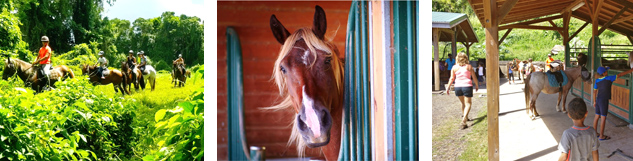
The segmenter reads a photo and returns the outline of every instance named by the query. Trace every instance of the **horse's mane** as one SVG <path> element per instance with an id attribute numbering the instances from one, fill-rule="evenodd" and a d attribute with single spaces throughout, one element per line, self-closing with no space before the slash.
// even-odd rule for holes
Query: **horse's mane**
<path id="1" fill-rule="evenodd" d="M 19 59 L 14 58 L 12 59 L 8 59 L 12 62 L 11 63 L 19 66 L 24 69 L 32 66 L 33 65 L 29 63 Z M 8 60 L 5 59 L 5 66 L 9 63 Z"/>
<path id="2" fill-rule="evenodd" d="M 324 51 L 328 54 L 327 57 L 332 57 L 332 69 L 333 69 L 336 82 L 337 90 L 341 96 L 343 93 L 343 72 L 341 63 L 338 58 L 338 51 L 335 45 L 329 41 L 321 40 L 315 36 L 311 29 L 307 28 L 302 28 L 297 30 L 291 35 L 286 40 L 280 51 L 278 58 L 276 59 L 273 71 L 273 78 L 276 85 L 278 86 L 281 97 L 285 99 L 275 106 L 263 108 L 269 110 L 280 110 L 292 108 L 293 104 L 291 96 L 287 92 L 287 88 L 285 85 L 286 78 L 279 68 L 282 61 L 290 52 L 297 41 L 303 39 L 308 47 L 312 56 L 317 57 L 316 49 Z M 297 152 L 300 157 L 303 157 L 306 144 L 301 137 L 296 124 L 295 124 L 297 117 L 295 117 L 295 120 L 291 122 L 293 129 L 287 147 L 293 143 L 297 143 Z M 316 59 L 309 64 L 309 67 L 312 67 L 316 61 Z"/>

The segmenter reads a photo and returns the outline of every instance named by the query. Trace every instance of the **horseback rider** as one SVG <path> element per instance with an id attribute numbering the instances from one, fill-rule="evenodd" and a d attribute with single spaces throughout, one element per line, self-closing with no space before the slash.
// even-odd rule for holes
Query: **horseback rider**
<path id="1" fill-rule="evenodd" d="M 133 70 L 136 65 L 136 56 L 135 58 L 134 53 L 132 49 L 131 51 L 130 49 L 129 54 L 127 57 L 127 61 L 126 65 L 127 64 L 129 69 L 132 70 Z M 135 73 L 131 71 L 132 77 L 136 77 Z"/>
<path id="2" fill-rule="evenodd" d="M 145 70 L 145 65 L 147 65 L 147 59 L 144 54 L 144 51 L 140 51 L 140 52 L 136 54 L 140 56 L 140 62 L 138 66 L 139 70 L 142 72 L 146 71 Z"/>
<path id="3" fill-rule="evenodd" d="M 97 64 L 94 65 L 96 66 L 98 64 L 98 70 L 97 70 L 100 74 L 101 75 L 101 79 L 105 79 L 104 74 L 102 73 L 107 72 L 108 68 L 107 67 L 108 62 L 106 58 L 104 56 L 104 52 L 102 51 L 100 51 L 98 55 L 100 56 L 97 62 Z"/>
<path id="4" fill-rule="evenodd" d="M 48 85 L 50 81 L 49 78 L 51 67 L 52 69 L 50 62 L 52 50 L 49 45 L 49 39 L 46 35 L 41 37 L 42 46 L 39 51 L 38 53 L 38 57 L 32 64 L 40 67 L 40 70 L 39 70 L 42 80 L 46 82 L 46 85 Z"/>
<path id="5" fill-rule="evenodd" d="M 174 63 L 175 64 L 179 66 L 180 68 L 184 70 L 185 68 L 184 59 L 182 58 L 182 54 L 179 54 L 178 59 L 175 60 Z M 182 71 L 183 75 L 185 72 L 186 71 Z"/>

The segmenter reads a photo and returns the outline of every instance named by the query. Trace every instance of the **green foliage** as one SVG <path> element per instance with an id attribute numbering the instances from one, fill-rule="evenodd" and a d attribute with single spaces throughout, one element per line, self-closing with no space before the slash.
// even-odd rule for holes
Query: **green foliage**
<path id="1" fill-rule="evenodd" d="M 21 31 L 19 27 L 20 23 L 17 17 L 5 9 L 1 9 L 0 12 L 0 50 L 12 52 L 12 53 L 25 54 L 28 52 L 27 48 L 28 46 L 22 39 Z"/>
<path id="2" fill-rule="evenodd" d="M 159 134 L 155 142 L 158 146 L 157 150 L 152 150 L 152 154 L 143 157 L 143 161 L 166 160 L 203 160 L 204 154 L 204 88 L 200 88 L 184 102 L 179 103 L 178 106 L 170 110 L 162 109 L 156 112 L 154 119 L 157 123 L 153 132 L 153 134 Z M 196 72 L 196 78 L 203 73 L 203 66 L 201 69 Z M 165 119 L 167 115 L 170 119 Z"/>
<path id="3" fill-rule="evenodd" d="M 98 93 L 85 79 L 77 78 L 58 83 L 58 90 L 43 93 L 34 95 L 32 90 L 14 86 L 15 83 L 0 80 L 0 149 L 4 149 L 0 154 L 1 160 L 78 160 L 112 160 L 131 151 L 129 143 L 133 135 L 130 125 L 134 117 L 134 102 L 120 98 L 110 98 Z"/>

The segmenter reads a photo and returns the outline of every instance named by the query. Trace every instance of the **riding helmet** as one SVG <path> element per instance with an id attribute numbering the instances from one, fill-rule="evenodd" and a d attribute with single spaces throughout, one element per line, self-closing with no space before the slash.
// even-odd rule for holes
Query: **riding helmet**
<path id="1" fill-rule="evenodd" d="M 49 38 L 46 36 L 42 36 L 41 41 L 44 42 L 49 42 Z"/>
<path id="2" fill-rule="evenodd" d="M 134 53 L 133 50 L 130 50 L 129 53 L 133 54 Z"/>
<path id="3" fill-rule="evenodd" d="M 104 51 L 100 51 L 98 55 L 100 55 L 98 56 L 104 55 Z"/>
<path id="4" fill-rule="evenodd" d="M 182 54 L 179 54 L 179 58 L 182 57 Z"/>

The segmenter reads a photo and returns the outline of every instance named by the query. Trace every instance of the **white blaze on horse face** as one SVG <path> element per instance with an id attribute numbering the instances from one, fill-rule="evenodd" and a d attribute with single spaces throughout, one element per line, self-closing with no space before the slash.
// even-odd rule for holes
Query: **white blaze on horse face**
<path id="1" fill-rule="evenodd" d="M 305 50 L 304 53 L 303 57 L 302 55 L 303 63 L 306 65 L 308 65 L 308 57 L 310 54 L 309 50 Z"/>
<path id="2" fill-rule="evenodd" d="M 313 133 L 315 138 L 319 138 L 321 134 L 320 129 L 320 123 L 317 115 L 314 109 L 314 102 L 306 93 L 305 88 L 305 84 L 303 87 L 303 92 L 302 102 L 305 109 L 306 121 L 306 125 L 310 128 Z"/>

